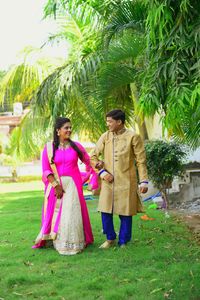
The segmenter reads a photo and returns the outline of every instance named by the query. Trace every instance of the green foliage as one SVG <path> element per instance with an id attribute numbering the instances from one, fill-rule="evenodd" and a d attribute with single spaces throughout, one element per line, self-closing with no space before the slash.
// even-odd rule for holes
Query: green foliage
<path id="1" fill-rule="evenodd" d="M 71 49 L 68 60 L 65 65 L 54 72 L 41 84 L 36 95 L 34 105 L 34 110 L 44 117 L 49 118 L 52 122 L 58 115 L 67 115 L 71 118 L 74 128 L 77 132 L 87 131 L 91 140 L 96 140 L 102 132 L 106 130 L 105 121 L 105 114 L 107 111 L 117 107 L 125 110 L 127 115 L 127 122 L 132 126 L 134 117 L 134 108 L 129 84 L 134 81 L 137 71 L 134 62 L 141 53 L 144 42 L 141 34 L 134 32 L 134 34 L 128 31 L 118 39 L 110 39 L 109 48 L 105 50 L 102 41 L 102 32 L 105 32 L 103 28 L 115 13 L 114 9 L 118 9 L 119 3 L 122 7 L 125 14 L 129 10 L 124 1 L 112 1 L 112 5 L 104 1 L 101 5 L 98 1 L 80 1 L 72 0 L 70 1 L 49 1 L 45 8 L 45 16 L 55 15 L 57 22 L 62 25 L 61 33 L 52 38 L 60 39 L 64 36 L 71 44 Z M 139 20 L 139 13 L 136 7 L 129 16 L 135 14 Z M 110 26 L 109 35 L 112 30 Z M 104 5 L 104 14 L 102 8 Z"/>
<path id="2" fill-rule="evenodd" d="M 125 0 L 111 0 L 113 1 L 107 0 L 102 1 L 96 0 L 48 0 L 46 4 L 44 9 L 44 13 L 45 17 L 52 16 L 54 16 L 56 19 L 58 14 L 62 11 L 62 12 L 72 8 L 73 7 L 78 8 L 76 7 L 80 7 L 82 8 L 82 12 L 84 15 L 84 9 L 85 7 L 89 7 L 93 9 L 94 11 L 100 15 L 106 20 L 117 6 L 122 3 L 127 1 Z"/>
<path id="3" fill-rule="evenodd" d="M 200 74 L 199 70 L 200 62 L 200 17 L 199 19 L 200 3 L 198 0 L 185 0 L 171 1 L 167 0 L 163 1 L 152 0 L 146 2 L 147 15 L 146 24 L 146 34 L 148 43 L 146 50 L 146 67 L 140 78 L 142 83 L 139 110 L 140 114 L 148 116 L 152 116 L 157 112 L 163 114 L 163 126 L 168 130 L 171 135 L 175 135 L 181 141 L 187 142 L 193 148 L 200 146 L 200 92 L 199 88 Z"/>
<path id="4" fill-rule="evenodd" d="M 160 191 L 164 191 L 171 186 L 171 184 L 175 176 L 180 176 L 182 173 L 184 160 L 186 156 L 186 152 L 182 148 L 180 145 L 174 142 L 168 142 L 160 140 L 156 140 L 154 141 L 150 141 L 145 144 L 145 148 L 147 157 L 147 165 L 149 177 L 153 183 Z"/>
<path id="5" fill-rule="evenodd" d="M 108 46 L 111 40 L 115 38 L 117 39 L 122 35 L 127 32 L 132 33 L 132 38 L 130 35 L 130 42 L 135 39 L 134 38 L 134 33 L 138 34 L 143 35 L 145 31 L 145 26 L 146 10 L 144 5 L 145 4 L 140 1 L 135 0 L 133 1 L 117 1 L 121 3 L 116 4 L 110 15 L 104 28 L 103 35 L 107 46 Z"/>
<path id="6" fill-rule="evenodd" d="M 21 54 L 22 61 L 18 64 L 11 67 L 10 69 L 0 81 L 0 103 L 4 104 L 4 102 L 8 103 L 21 102 L 30 102 L 35 92 L 44 79 L 56 68 L 56 61 L 51 61 L 47 58 L 41 57 L 40 50 L 30 47 L 26 47 Z"/>
<path id="7" fill-rule="evenodd" d="M 106 131 L 105 118 L 105 114 L 107 111 L 117 107 L 123 109 L 127 112 L 127 122 L 132 125 L 133 119 L 133 107 L 129 85 L 134 80 L 135 71 L 132 65 L 132 61 L 138 54 L 142 47 L 142 43 L 140 35 L 130 42 L 128 34 L 119 40 L 112 43 L 112 47 L 106 51 L 102 48 L 101 36 L 102 28 L 105 20 L 97 7 L 93 1 L 65 1 L 65 11 L 62 10 L 63 2 L 56 1 L 56 19 L 62 28 L 61 32 L 55 38 L 59 40 L 63 35 L 71 44 L 71 50 L 66 64 L 56 70 L 50 76 L 46 78 L 39 88 L 34 100 L 33 107 L 36 115 L 37 113 L 53 122 L 58 115 L 66 115 L 71 118 L 75 132 L 80 132 L 85 131 L 90 135 L 90 139 L 96 140 L 102 132 Z M 53 15 L 52 5 L 48 2 L 46 7 L 47 15 Z"/>
<path id="8" fill-rule="evenodd" d="M 41 50 L 30 47 L 26 47 L 21 53 L 22 61 L 18 65 L 12 66 L 10 70 L 5 74 L 0 83 L 0 103 L 4 104 L 18 102 L 24 102 L 29 103 L 29 108 L 32 108 L 33 98 L 39 86 L 48 76 L 51 73 L 56 69 L 61 62 L 61 60 L 44 58 Z M 38 115 L 31 109 L 27 115 L 23 117 L 19 127 L 16 127 L 12 132 L 9 142 L 2 151 L 10 156 L 16 165 L 20 161 L 32 160 L 40 155 L 41 148 L 49 137 L 48 127 L 49 129 L 49 120 Z M 1 137 L 0 139 L 0 146 L 1 144 Z"/>
<path id="9" fill-rule="evenodd" d="M 200 21 L 199 16 L 200 2 L 196 0 L 179 0 L 175 1 L 167 0 L 114 0 L 110 1 L 86 0 L 48 0 L 44 9 L 44 17 L 54 17 L 59 27 L 58 32 L 49 38 L 50 42 L 66 40 L 70 45 L 69 55 L 65 62 L 54 69 L 46 68 L 45 75 L 40 76 L 33 66 L 20 65 L 8 76 L 7 81 L 0 89 L 1 97 L 1 102 L 6 99 L 22 101 L 31 99 L 31 107 L 32 115 L 42 121 L 36 123 L 36 127 L 32 126 L 32 136 L 36 135 L 43 130 L 51 127 L 57 116 L 67 116 L 71 118 L 75 131 L 79 132 L 86 131 L 92 140 L 96 140 L 102 132 L 106 130 L 105 121 L 105 113 L 109 110 L 115 108 L 124 109 L 127 115 L 128 124 L 132 126 L 135 120 L 144 120 L 146 116 L 154 116 L 157 112 L 162 118 L 163 130 L 167 129 L 168 135 L 173 137 L 176 141 L 186 143 L 191 147 L 195 148 L 200 145 L 200 76 L 199 68 L 200 34 L 199 36 Z M 131 85 L 135 87 L 136 94 L 131 93 Z"/>
<path id="10" fill-rule="evenodd" d="M 5 70 L 0 70 L 0 82 L 4 76 L 5 76 L 6 72 Z"/>
<path id="11" fill-rule="evenodd" d="M 10 136 L 9 143 L 7 147 L 4 152 L 8 155 L 12 156 L 16 164 L 25 161 L 29 161 L 33 159 L 37 159 L 40 158 L 40 153 L 42 148 L 46 141 L 51 139 L 52 130 L 50 130 L 51 125 L 48 120 L 34 115 L 31 110 L 22 120 L 20 126 L 15 128 L 12 132 Z"/>

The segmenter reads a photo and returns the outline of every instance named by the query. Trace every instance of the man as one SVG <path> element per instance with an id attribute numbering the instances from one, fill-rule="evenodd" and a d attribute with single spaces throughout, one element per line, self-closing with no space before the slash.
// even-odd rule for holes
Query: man
<path id="1" fill-rule="evenodd" d="M 139 175 L 139 193 L 146 193 L 148 189 L 148 185 L 146 163 L 146 158 L 143 143 L 139 135 L 130 130 L 125 128 L 125 113 L 120 110 L 113 110 L 106 114 L 106 121 L 109 130 L 102 135 L 98 141 L 91 155 L 91 163 L 98 171 L 98 173 L 102 180 L 101 191 L 99 201 L 98 209 L 101 213 L 102 217 L 103 232 L 107 235 L 107 240 L 99 247 L 104 249 L 112 247 L 115 244 L 116 236 L 113 223 L 113 214 L 118 214 L 121 221 L 118 245 L 124 247 L 128 241 L 130 241 L 132 233 L 132 216 L 137 214 L 137 212 L 142 212 L 142 205 L 138 193 L 138 182 L 137 178 L 136 167 Z M 101 155 L 103 156 L 103 161 L 99 160 Z"/>

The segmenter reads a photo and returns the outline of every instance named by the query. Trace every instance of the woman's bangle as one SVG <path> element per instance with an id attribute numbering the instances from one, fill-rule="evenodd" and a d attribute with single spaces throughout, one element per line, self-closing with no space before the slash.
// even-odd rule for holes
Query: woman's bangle
<path id="1" fill-rule="evenodd" d="M 52 182 L 51 183 L 52 187 L 54 187 L 54 188 L 58 185 L 60 184 L 55 180 Z"/>

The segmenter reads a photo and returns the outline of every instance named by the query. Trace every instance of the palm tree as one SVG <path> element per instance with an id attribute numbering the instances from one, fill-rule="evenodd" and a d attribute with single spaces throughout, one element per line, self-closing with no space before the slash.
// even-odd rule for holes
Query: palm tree
<path id="1" fill-rule="evenodd" d="M 17 133 L 13 133 L 18 141 L 17 154 L 22 150 L 22 154 L 27 152 L 30 154 L 34 148 L 33 145 L 27 151 L 20 145 L 27 144 L 26 136 L 30 139 L 34 132 L 41 131 L 38 125 L 45 123 L 51 126 L 55 118 L 59 115 L 67 115 L 72 119 L 75 131 L 80 132 L 87 131 L 91 139 L 96 140 L 102 132 L 106 130 L 104 117 L 106 112 L 114 107 L 123 108 L 127 113 L 128 121 L 132 126 L 133 122 L 133 103 L 131 95 L 132 94 L 129 83 L 133 81 L 135 77 L 135 71 L 132 67 L 132 58 L 138 55 L 138 50 L 141 49 L 141 38 L 136 36 L 130 45 L 129 40 L 130 36 L 125 36 L 120 40 L 113 41 L 111 49 L 103 49 L 102 40 L 102 31 L 113 9 L 117 7 L 119 1 L 105 2 L 99 5 L 98 1 L 81 1 L 72 0 L 68 1 L 48 1 L 45 10 L 45 16 L 56 15 L 57 21 L 60 26 L 60 31 L 56 34 L 50 37 L 50 41 L 65 39 L 71 42 L 71 51 L 69 57 L 63 66 L 57 68 L 52 72 L 41 83 L 33 81 L 34 85 L 31 90 L 22 75 L 29 72 L 15 73 L 18 80 L 18 88 L 22 88 L 11 95 L 10 99 L 17 98 L 18 100 L 27 99 L 31 99 L 31 112 L 26 118 L 19 129 L 16 129 Z M 14 84 L 8 80 L 4 86 L 10 89 Z M 34 122 L 33 116 L 37 116 L 40 122 Z M 27 89 L 30 95 L 23 94 Z M 26 83 L 21 87 L 21 82 Z M 37 126 L 31 126 L 31 124 L 37 124 Z M 24 134 L 27 130 L 28 134 Z"/>
<path id="2" fill-rule="evenodd" d="M 68 115 L 72 120 L 74 125 L 74 129 L 78 132 L 82 131 L 86 128 L 90 128 L 90 132 L 92 136 L 100 132 L 99 127 L 104 126 L 104 122 L 98 119 L 97 107 L 95 107 L 94 99 L 87 100 L 82 90 L 82 86 L 87 84 L 89 78 L 95 71 L 101 59 L 100 55 L 97 52 L 97 45 L 99 42 L 98 36 L 95 30 L 98 25 L 98 20 L 102 17 L 90 6 L 85 4 L 77 7 L 71 0 L 68 4 L 68 10 L 63 12 L 63 5 L 58 6 L 57 21 L 60 26 L 60 31 L 49 39 L 52 41 L 56 39 L 57 41 L 63 38 L 67 39 L 71 44 L 71 50 L 68 58 L 64 65 L 53 72 L 40 86 L 34 99 L 34 110 L 37 114 L 47 118 L 51 124 L 58 115 Z M 50 10 L 51 6 L 48 2 L 48 5 L 45 9 L 46 13 L 50 14 L 55 11 Z M 96 42 L 92 41 L 96 36 Z M 96 130 L 92 129 L 95 124 Z"/>
<path id="3" fill-rule="evenodd" d="M 10 138 L 10 144 L 6 151 L 7 153 L 12 155 L 20 160 L 25 160 L 28 158 L 35 157 L 39 155 L 42 144 L 45 139 L 43 128 L 48 128 L 46 121 L 40 117 L 34 115 L 31 109 L 31 102 L 36 91 L 40 85 L 48 76 L 52 72 L 63 62 L 59 59 L 55 59 L 43 58 L 41 49 L 36 49 L 32 47 L 26 47 L 21 53 L 21 60 L 17 65 L 11 66 L 10 70 L 6 73 L 5 73 L 0 82 L 0 102 L 3 107 L 6 102 L 10 105 L 16 102 L 22 102 L 29 111 L 26 115 L 24 115 L 20 126 L 14 129 Z M 37 135 L 39 131 L 41 135 Z"/>
<path id="4" fill-rule="evenodd" d="M 41 50 L 29 46 L 24 49 L 20 54 L 21 58 L 19 63 L 15 65 L 11 66 L 8 72 L 1 78 L 0 85 L 0 103 L 3 104 L 5 100 L 9 103 L 20 102 L 30 102 L 35 92 L 39 86 L 48 75 L 55 69 L 58 64 L 58 62 L 49 59 L 41 56 Z"/>
<path id="5" fill-rule="evenodd" d="M 98 6 L 98 1 L 78 1 L 72 0 L 68 1 L 49 1 L 45 9 L 46 16 L 54 14 L 61 25 L 61 31 L 50 39 L 68 38 L 71 43 L 71 52 L 68 60 L 64 66 L 58 69 L 45 80 L 40 87 L 35 98 L 35 108 L 39 114 L 44 115 L 53 121 L 58 115 L 67 115 L 72 118 L 76 131 L 88 130 L 91 138 L 95 139 L 106 129 L 104 118 L 106 112 L 111 109 L 117 107 L 124 109 L 126 111 L 129 124 L 133 125 L 134 113 L 134 104 L 130 84 L 135 81 L 136 75 L 140 68 L 140 63 L 135 61 L 140 55 L 144 44 L 143 33 L 141 33 L 141 26 L 134 26 L 134 32 L 130 32 L 131 25 L 127 26 L 127 32 L 119 38 L 111 40 L 110 35 L 112 28 L 108 28 L 110 42 L 104 42 L 102 39 L 102 33 L 109 20 L 109 15 L 105 12 L 110 11 L 111 5 L 104 3 L 104 11 L 102 8 L 103 4 Z M 133 16 L 137 11 L 138 25 L 139 23 L 139 9 L 132 10 Z M 116 9 L 118 5 L 118 1 L 112 1 L 112 8 Z M 130 20 L 134 17 L 129 13 Z"/>
<path id="6" fill-rule="evenodd" d="M 71 50 L 68 58 L 63 65 L 58 68 L 43 80 L 36 91 L 32 95 L 32 109 L 33 115 L 38 117 L 41 122 L 51 125 L 56 117 L 62 115 L 68 115 L 71 119 L 77 132 L 87 131 L 91 139 L 95 140 L 105 129 L 104 115 L 106 111 L 115 107 L 123 108 L 127 113 L 129 125 L 133 125 L 133 121 L 144 120 L 144 116 L 153 116 L 158 112 L 163 118 L 163 128 L 167 128 L 168 133 L 182 141 L 190 143 L 194 148 L 200 144 L 199 137 L 199 86 L 198 82 L 199 74 L 199 19 L 197 15 L 199 4 L 197 0 L 186 0 L 170 1 L 122 0 L 104 1 L 90 0 L 86 1 L 78 0 L 48 0 L 45 10 L 45 17 L 54 16 L 60 25 L 60 31 L 49 39 L 52 41 L 66 39 L 71 43 Z M 143 122 L 141 130 L 146 137 L 146 130 Z"/>
<path id="7" fill-rule="evenodd" d="M 136 115 L 143 120 L 145 116 L 151 117 L 158 113 L 160 114 L 162 121 L 163 129 L 167 129 L 169 135 L 181 142 L 185 142 L 194 148 L 200 146 L 200 91 L 199 78 L 200 74 L 199 70 L 200 62 L 199 58 L 200 44 L 199 32 L 200 24 L 199 14 L 200 8 L 200 2 L 195 0 L 187 1 L 180 0 L 178 1 L 121 1 L 108 19 L 103 32 L 105 43 L 108 49 L 107 53 L 112 52 L 113 42 L 118 42 L 123 36 L 128 35 L 130 45 L 137 35 L 146 43 L 146 46 L 140 49 L 141 54 L 136 56 L 129 56 L 133 63 L 130 65 L 131 73 L 135 75 L 130 78 L 130 85 L 137 89 L 135 100 Z M 104 96 L 112 92 L 112 87 L 115 82 L 116 69 L 108 64 L 106 66 L 107 71 L 104 70 L 98 74 L 99 89 Z M 119 72 L 120 81 L 129 81 L 129 75 L 124 72 Z M 127 64 L 127 60 L 121 60 L 123 66 Z M 112 84 L 106 84 L 107 79 L 111 79 Z M 139 103 L 136 102 L 139 96 Z M 128 50 L 126 54 L 128 58 Z"/>
<path id="8" fill-rule="evenodd" d="M 10 136 L 8 144 L 4 151 L 4 152 L 12 157 L 16 163 L 16 164 L 20 164 L 22 162 L 40 158 L 40 153 L 43 146 L 46 141 L 50 139 L 51 133 L 51 129 L 47 120 L 37 116 L 33 115 L 33 111 L 30 109 L 29 113 L 24 116 L 21 122 L 20 126 L 16 127 L 12 132 Z"/>

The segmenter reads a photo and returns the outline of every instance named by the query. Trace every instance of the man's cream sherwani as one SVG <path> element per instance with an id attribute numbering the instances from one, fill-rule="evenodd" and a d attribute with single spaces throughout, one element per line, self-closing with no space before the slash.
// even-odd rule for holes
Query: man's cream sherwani
<path id="1" fill-rule="evenodd" d="M 143 143 L 139 135 L 128 129 L 123 129 L 118 134 L 107 131 L 102 135 L 97 143 L 95 148 L 91 154 L 91 163 L 94 168 L 102 154 L 104 162 L 104 169 L 106 170 L 114 176 L 114 183 L 109 183 L 104 180 L 102 180 L 101 190 L 98 209 L 99 211 L 104 212 L 127 216 L 134 215 L 143 211 L 142 206 L 138 192 L 138 183 L 137 172 L 138 170 L 139 181 L 147 180 L 146 156 Z"/>

